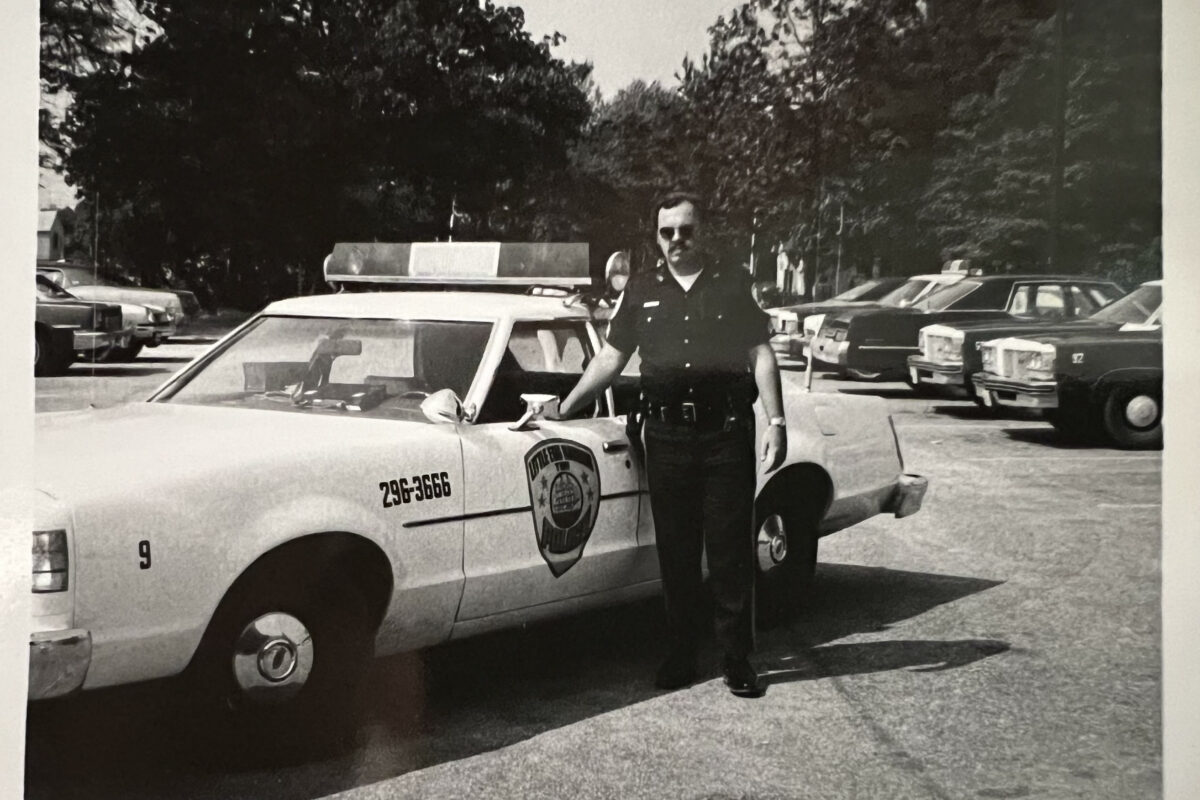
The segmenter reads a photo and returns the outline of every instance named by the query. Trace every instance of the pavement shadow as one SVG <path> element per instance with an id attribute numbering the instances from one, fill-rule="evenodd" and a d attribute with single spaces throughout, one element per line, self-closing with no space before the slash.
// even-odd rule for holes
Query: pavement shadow
<path id="1" fill-rule="evenodd" d="M 365 704 L 352 748 L 342 754 L 278 764 L 252 750 L 233 753 L 198 743 L 197 720 L 180 697 L 180 683 L 170 680 L 105 690 L 29 706 L 26 754 L 27 798 L 198 797 L 315 798 L 515 744 L 539 734 L 659 696 L 651 680 L 664 649 L 665 629 L 661 598 L 654 598 L 376 660 L 365 685 Z M 783 674 L 771 680 L 803 680 L 839 674 L 936 665 L 957 666 L 987 655 L 1005 643 L 896 642 L 873 645 L 823 645 L 851 634 L 873 632 L 996 585 L 993 580 L 824 563 L 818 569 L 814 597 L 797 619 L 759 635 L 758 664 Z M 710 639 L 701 654 L 701 680 L 718 677 L 719 654 Z"/>
<path id="2" fill-rule="evenodd" d="M 145 376 L 172 372 L 167 368 L 142 367 L 123 365 L 112 365 L 106 364 L 102 366 L 83 366 L 79 368 L 73 368 L 60 377 L 67 378 L 109 378 Z"/>
<path id="3" fill-rule="evenodd" d="M 1087 441 L 1071 438 L 1062 434 L 1048 424 L 1045 428 L 1004 428 L 1000 431 L 1015 441 L 1052 447 L 1056 449 L 1071 450 L 1112 449 L 1111 445 L 1098 441 Z"/>
<path id="4" fill-rule="evenodd" d="M 972 402 L 968 405 L 941 405 L 931 406 L 932 411 L 959 419 L 976 421 L 1004 419 L 1038 421 L 1044 421 L 1040 412 L 1034 409 L 1004 408 L 984 408 Z"/>
<path id="5" fill-rule="evenodd" d="M 768 684 L 888 671 L 900 669 L 917 672 L 931 672 L 957 668 L 1009 650 L 1011 646 L 1006 642 L 989 639 L 968 639 L 949 641 L 927 640 L 895 640 L 891 641 L 825 645 L 777 661 L 776 665 L 764 665 L 761 673 Z"/>
<path id="6" fill-rule="evenodd" d="M 191 361 L 193 357 L 187 356 L 170 357 L 160 356 L 150 356 L 142 355 L 137 358 L 138 363 L 186 363 Z"/>
<path id="7" fill-rule="evenodd" d="M 872 387 L 870 382 L 864 381 L 863 386 L 847 387 L 838 387 L 836 392 L 851 395 L 869 395 L 889 399 L 910 399 L 914 400 L 925 399 L 909 387 L 897 388 L 880 386 Z M 894 383 L 892 380 L 887 383 Z"/>

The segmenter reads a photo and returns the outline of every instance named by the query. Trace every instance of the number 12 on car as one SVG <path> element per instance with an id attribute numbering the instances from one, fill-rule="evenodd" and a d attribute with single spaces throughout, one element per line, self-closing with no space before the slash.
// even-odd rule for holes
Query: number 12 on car
<path id="1" fill-rule="evenodd" d="M 448 472 L 417 474 L 409 478 L 401 478 L 379 482 L 379 488 L 382 492 L 382 507 L 389 508 L 413 502 L 450 497 L 452 492 Z"/>

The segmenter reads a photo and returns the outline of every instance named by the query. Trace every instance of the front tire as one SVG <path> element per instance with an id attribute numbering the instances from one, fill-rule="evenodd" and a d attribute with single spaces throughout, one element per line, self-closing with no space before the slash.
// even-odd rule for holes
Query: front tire
<path id="1" fill-rule="evenodd" d="M 212 714 L 220 736 L 236 747 L 244 742 L 260 749 L 265 741 L 284 754 L 329 749 L 343 744 L 358 720 L 357 689 L 374 653 L 366 601 L 360 592 L 344 584 L 312 585 L 297 579 L 277 588 L 262 582 L 225 601 L 212 621 L 192 670 L 207 712 Z"/>
<path id="2" fill-rule="evenodd" d="M 768 628 L 787 621 L 801 608 L 812 592 L 817 559 L 818 541 L 815 525 L 795 496 L 787 496 L 777 487 L 756 503 L 756 566 L 755 599 L 757 623 L 760 628 Z"/>
<path id="3" fill-rule="evenodd" d="M 1106 399 L 1103 412 L 1103 422 L 1105 431 L 1114 444 L 1124 449 L 1160 449 L 1163 443 L 1162 420 L 1162 395 L 1161 386 L 1135 385 L 1114 387 Z"/>
<path id="4" fill-rule="evenodd" d="M 74 360 L 74 352 L 69 350 L 60 350 L 53 347 L 52 337 L 40 329 L 35 329 L 34 376 L 56 376 L 64 374 Z"/>
<path id="5" fill-rule="evenodd" d="M 143 347 L 142 343 L 135 342 L 125 347 L 121 347 L 113 346 L 106 355 L 103 360 L 110 363 L 127 363 L 133 361 L 141 351 Z"/>

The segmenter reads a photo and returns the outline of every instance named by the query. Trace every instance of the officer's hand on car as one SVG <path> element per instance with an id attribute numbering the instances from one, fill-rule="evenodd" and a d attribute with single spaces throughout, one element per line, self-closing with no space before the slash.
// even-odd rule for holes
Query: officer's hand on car
<path id="1" fill-rule="evenodd" d="M 768 473 L 778 468 L 784 461 L 787 451 L 787 436 L 785 427 L 771 424 L 767 426 L 763 433 L 760 448 L 760 460 L 762 464 L 764 473 Z"/>

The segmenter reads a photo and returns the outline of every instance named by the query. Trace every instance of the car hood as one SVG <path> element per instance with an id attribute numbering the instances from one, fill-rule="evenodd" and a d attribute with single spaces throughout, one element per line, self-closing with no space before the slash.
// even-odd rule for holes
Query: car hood
<path id="1" fill-rule="evenodd" d="M 822 301 L 782 307 L 774 310 L 794 312 L 801 321 L 806 316 L 817 314 L 835 314 L 848 311 L 887 308 L 876 301 Z"/>
<path id="2" fill-rule="evenodd" d="M 454 427 L 429 423 L 354 417 L 333 413 L 306 414 L 267 410 L 142 402 L 102 409 L 38 414 L 35 418 L 35 486 L 54 497 L 75 502 L 97 497 L 110 501 L 117 496 L 146 492 L 175 481 L 203 479 L 206 474 L 259 467 L 253 474 L 288 474 L 288 465 L 316 460 L 328 461 L 332 454 L 366 452 L 383 441 L 411 451 L 434 435 L 456 436 Z"/>
<path id="3" fill-rule="evenodd" d="M 91 300 L 125 303 L 180 309 L 181 301 L 173 292 L 135 287 L 127 287 L 92 285 L 77 285 L 70 287 L 69 291 L 79 297 Z"/>
<path id="4" fill-rule="evenodd" d="M 952 325 L 962 331 L 972 340 L 984 340 L 992 338 L 1041 336 L 1055 334 L 1093 333 L 1116 329 L 1114 324 L 1084 319 L 1065 321 L 1051 321 L 1016 318 L 1009 320 L 995 320 L 984 322 L 969 322 Z"/>

